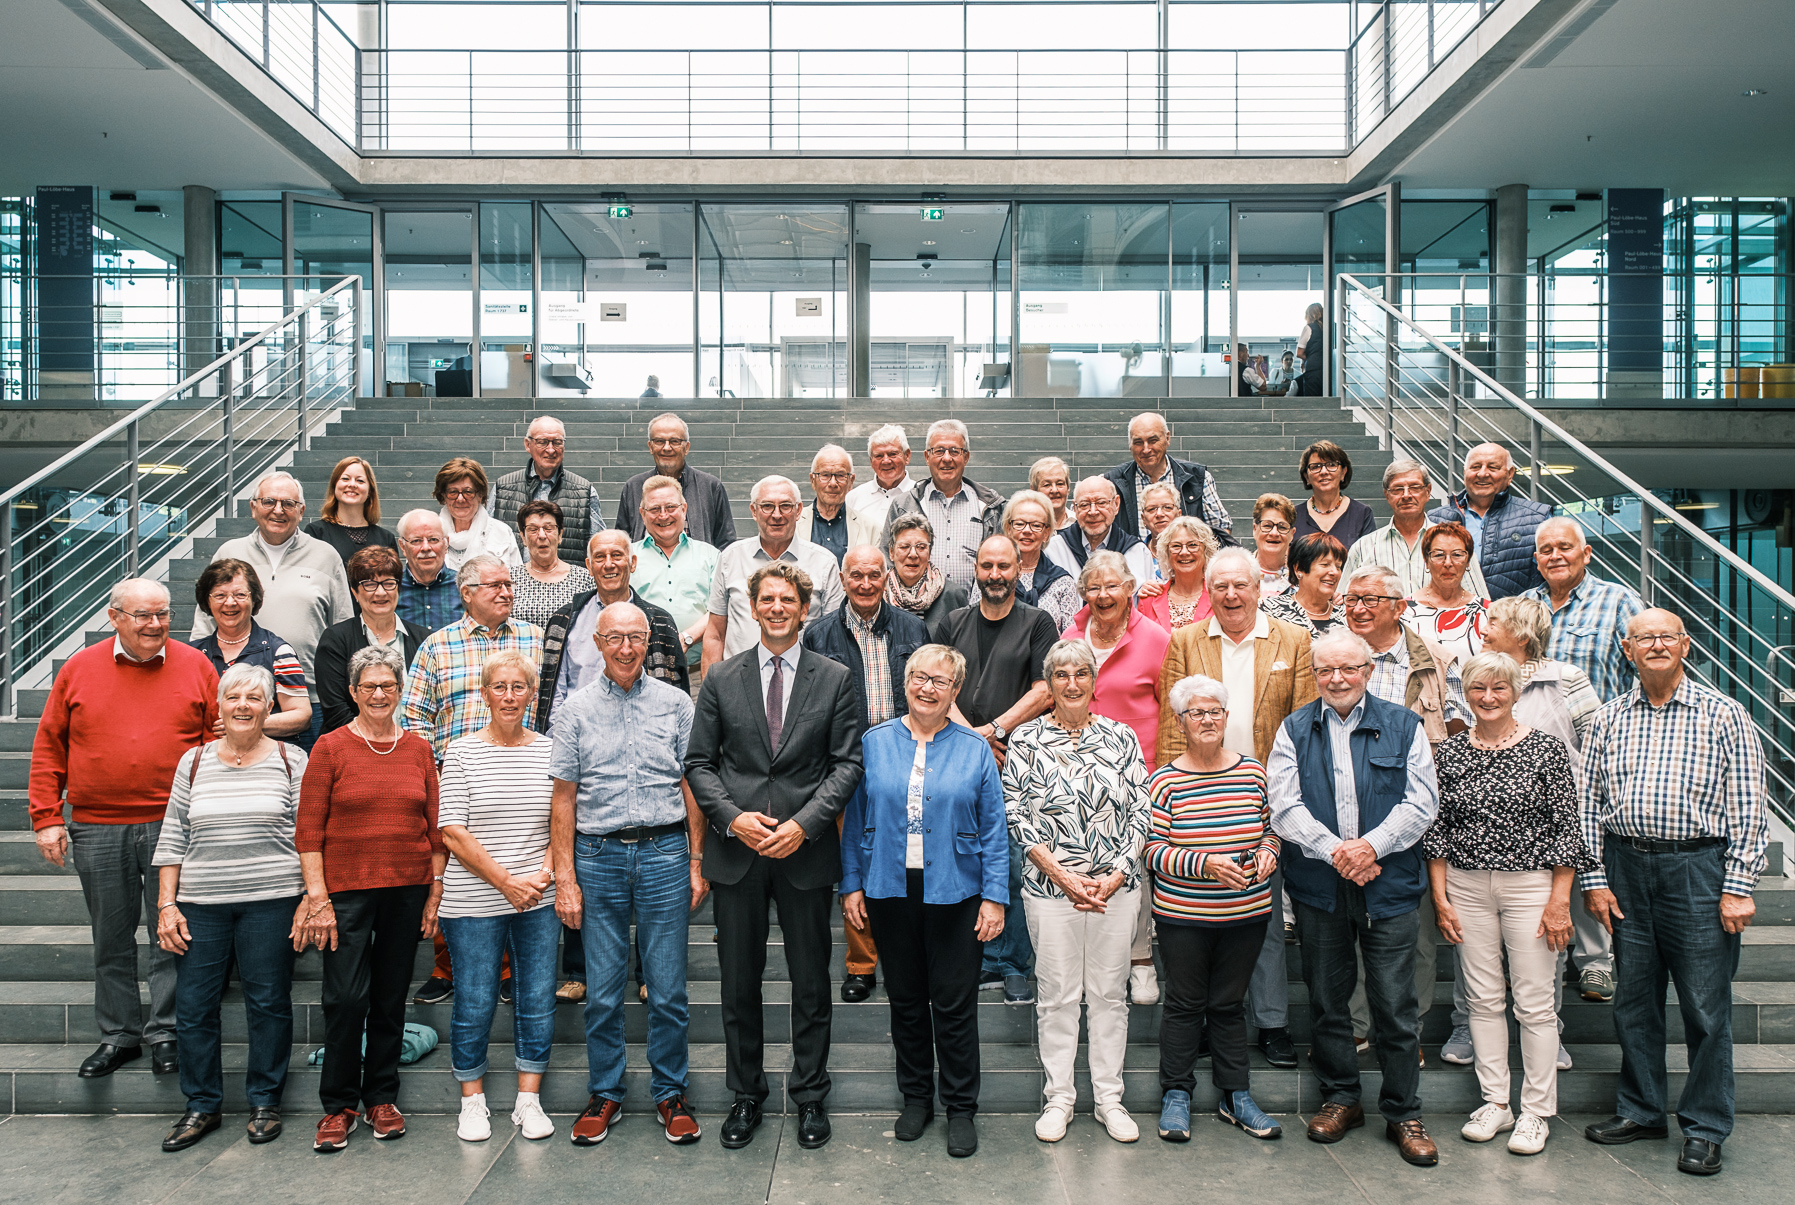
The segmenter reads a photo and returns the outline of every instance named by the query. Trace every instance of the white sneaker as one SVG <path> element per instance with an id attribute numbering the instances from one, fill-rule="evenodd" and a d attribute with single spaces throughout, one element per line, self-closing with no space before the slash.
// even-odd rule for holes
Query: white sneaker
<path id="1" fill-rule="evenodd" d="M 554 1124 L 541 1108 L 539 1094 L 520 1093 L 511 1116 L 512 1123 L 519 1127 L 523 1137 L 533 1140 L 540 1140 L 552 1136 L 555 1131 Z"/>
<path id="2" fill-rule="evenodd" d="M 1160 1001 L 1160 990 L 1154 967 L 1150 965 L 1135 965 L 1130 967 L 1128 986 L 1129 996 L 1133 1004 L 1146 1006 L 1156 1004 Z"/>
<path id="3" fill-rule="evenodd" d="M 1461 1129 L 1461 1134 L 1466 1140 L 1479 1143 L 1491 1141 L 1497 1134 L 1514 1129 L 1517 1121 L 1507 1106 L 1486 1103 L 1471 1115 L 1470 1119 Z"/>
<path id="4" fill-rule="evenodd" d="M 1097 1105 L 1095 1111 L 1095 1117 L 1106 1129 L 1112 1139 L 1124 1143 L 1132 1143 L 1138 1141 L 1140 1134 L 1138 1126 L 1123 1106 L 1118 1103 Z"/>
<path id="5" fill-rule="evenodd" d="M 457 1133 L 460 1140 L 472 1142 L 487 1141 L 491 1136 L 490 1113 L 483 1093 L 462 1098 Z"/>
<path id="6" fill-rule="evenodd" d="M 1062 1140 L 1066 1135 L 1073 1111 L 1071 1106 L 1061 1103 L 1049 1103 L 1035 1124 L 1035 1134 L 1040 1141 L 1052 1143 Z"/>
<path id="7" fill-rule="evenodd" d="M 1546 1145 L 1549 1135 L 1549 1123 L 1544 1119 L 1524 1112 L 1514 1126 L 1513 1132 L 1507 1144 L 1509 1151 L 1518 1155 L 1532 1155 L 1540 1153 Z"/>

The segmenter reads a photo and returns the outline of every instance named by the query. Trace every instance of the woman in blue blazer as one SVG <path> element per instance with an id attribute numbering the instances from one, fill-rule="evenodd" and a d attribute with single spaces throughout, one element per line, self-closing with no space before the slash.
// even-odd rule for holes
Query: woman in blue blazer
<path id="1" fill-rule="evenodd" d="M 948 1120 L 947 1145 L 950 1156 L 967 1157 L 977 1150 L 975 1122 L 980 1075 L 976 1003 L 983 944 L 1002 933 L 1009 896 L 1009 849 L 1000 773 L 988 743 L 974 731 L 947 718 L 966 676 L 966 659 L 952 647 L 931 643 L 913 653 L 904 667 L 908 713 L 868 730 L 863 740 L 864 776 L 846 810 L 841 855 L 844 916 L 857 930 L 871 928 L 885 971 L 899 1086 L 905 1102 L 895 1130 L 898 1139 L 914 1142 L 932 1120 L 937 1089 Z"/>

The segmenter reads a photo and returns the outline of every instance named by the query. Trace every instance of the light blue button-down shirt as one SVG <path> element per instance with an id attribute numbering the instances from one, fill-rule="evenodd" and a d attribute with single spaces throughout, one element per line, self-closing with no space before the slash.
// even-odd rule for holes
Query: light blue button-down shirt
<path id="1" fill-rule="evenodd" d="M 1272 828 L 1280 837 L 1297 843 L 1308 855 L 1327 862 L 1341 843 L 1362 836 L 1350 738 L 1362 720 L 1366 705 L 1363 697 L 1344 718 L 1330 705 L 1323 708 L 1333 762 L 1337 832 L 1331 831 L 1304 806 L 1294 746 L 1286 726 L 1280 726 L 1268 762 Z M 1380 859 L 1417 844 L 1436 818 L 1439 803 L 1436 770 L 1424 729 L 1417 726 L 1407 757 L 1404 797 L 1379 826 L 1362 835 Z"/>
<path id="2" fill-rule="evenodd" d="M 576 829 L 583 834 L 602 834 L 637 826 L 656 826 L 685 821 L 686 811 L 680 785 L 695 709 L 688 694 L 644 672 L 627 692 L 605 674 L 556 707 L 550 773 L 556 779 L 577 783 Z"/>

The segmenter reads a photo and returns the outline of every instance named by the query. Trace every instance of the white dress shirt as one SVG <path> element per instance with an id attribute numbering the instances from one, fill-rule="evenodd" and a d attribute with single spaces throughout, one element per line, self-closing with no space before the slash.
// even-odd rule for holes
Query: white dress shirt
<path id="1" fill-rule="evenodd" d="M 1228 716 L 1223 746 L 1230 751 L 1249 757 L 1255 756 L 1254 721 L 1256 674 L 1256 641 L 1270 638 L 1269 618 L 1264 612 L 1256 610 L 1254 628 L 1238 645 L 1227 636 L 1218 618 L 1212 616 L 1209 622 L 1211 635 L 1219 637 L 1223 672 L 1222 683 L 1229 695 Z"/>
<path id="2" fill-rule="evenodd" d="M 795 643 L 782 654 L 775 654 L 758 640 L 755 647 L 759 667 L 763 709 L 764 714 L 768 692 L 772 679 L 772 663 L 776 659 L 782 662 L 782 693 L 781 722 L 783 735 L 784 720 L 788 716 L 801 650 L 801 643 Z"/>

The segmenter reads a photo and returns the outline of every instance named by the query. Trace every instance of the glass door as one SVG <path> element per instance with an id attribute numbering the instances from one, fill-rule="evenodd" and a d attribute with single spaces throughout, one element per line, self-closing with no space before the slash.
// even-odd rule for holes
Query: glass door
<path id="1" fill-rule="evenodd" d="M 357 354 L 357 394 L 366 396 L 375 386 L 374 365 L 378 363 L 379 299 L 374 265 L 379 261 L 376 211 L 373 206 L 290 194 L 282 194 L 285 270 L 288 276 L 324 278 L 310 288 L 329 287 L 335 277 L 354 275 L 361 277 L 363 305 L 367 308 L 362 316 L 362 345 Z M 240 287 L 245 294 L 254 294 L 258 283 L 252 276 L 224 282 L 227 293 Z M 285 289 L 289 305 L 293 299 L 291 281 Z"/>
<path id="2" fill-rule="evenodd" d="M 1311 305 L 1322 306 L 1326 324 L 1327 280 L 1324 258 L 1326 223 L 1323 211 L 1245 207 L 1234 207 L 1231 278 L 1234 283 L 1228 369 L 1236 397 L 1295 390 L 1284 375 L 1299 372 L 1303 366 L 1296 361 L 1297 345 Z M 1249 366 L 1261 381 L 1256 385 L 1245 372 Z M 1324 332 L 1323 356 L 1328 345 Z"/>
<path id="3" fill-rule="evenodd" d="M 475 351 L 479 338 L 480 286 L 473 269 L 478 255 L 477 228 L 473 206 L 383 211 L 385 391 L 388 395 L 480 397 L 482 372 Z"/>

